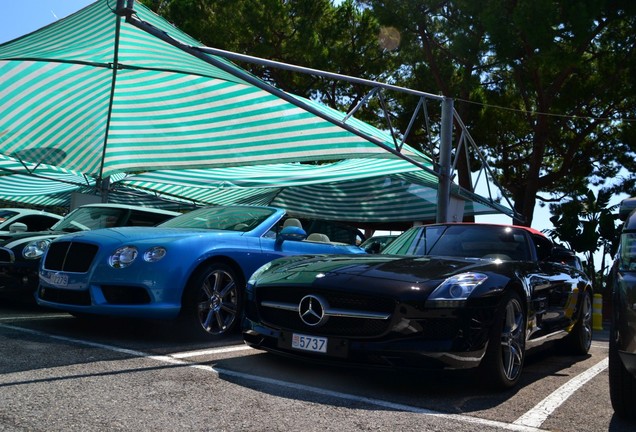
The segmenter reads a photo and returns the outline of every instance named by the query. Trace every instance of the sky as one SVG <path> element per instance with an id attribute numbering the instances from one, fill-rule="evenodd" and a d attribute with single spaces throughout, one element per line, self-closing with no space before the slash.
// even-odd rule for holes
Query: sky
<path id="1" fill-rule="evenodd" d="M 2 0 L 2 12 L 0 15 L 0 43 L 3 43 L 34 31 L 69 15 L 93 3 L 95 0 Z M 117 0 L 112 0 L 114 4 Z"/>
<path id="2" fill-rule="evenodd" d="M 95 0 L 2 0 L 3 11 L 0 15 L 0 44 L 32 32 L 69 15 L 93 3 Z M 554 228 L 549 220 L 550 214 L 547 207 L 542 208 L 537 205 L 534 214 L 533 227 L 539 230 Z M 511 217 L 498 215 L 477 216 L 477 222 L 511 223 Z M 488 195 L 484 190 L 476 190 L 483 195 Z M 117 0 L 111 0 L 114 4 Z M 617 202 L 621 201 L 617 197 Z"/>

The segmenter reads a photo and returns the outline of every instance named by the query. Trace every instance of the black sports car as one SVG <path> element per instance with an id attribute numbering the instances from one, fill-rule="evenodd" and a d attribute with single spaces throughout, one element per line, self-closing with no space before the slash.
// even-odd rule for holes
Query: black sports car
<path id="1" fill-rule="evenodd" d="M 584 273 L 568 264 L 571 252 L 556 246 L 540 232 L 525 227 L 462 223 L 458 224 L 438 224 L 411 228 L 396 239 L 380 255 L 292 257 L 275 260 L 256 271 L 248 283 L 246 313 L 243 328 L 244 341 L 250 346 L 280 354 L 313 360 L 358 365 L 428 368 L 482 368 L 480 375 L 497 388 L 513 387 L 519 379 L 527 350 L 561 338 L 573 354 L 587 354 L 592 340 L 592 294 L 590 281 Z"/>
<path id="2" fill-rule="evenodd" d="M 611 401 L 615 412 L 622 417 L 636 419 L 636 198 L 630 198 L 621 203 L 620 217 L 625 220 L 622 231 L 619 249 L 612 271 L 612 323 L 610 332 L 609 353 L 609 384 Z"/>

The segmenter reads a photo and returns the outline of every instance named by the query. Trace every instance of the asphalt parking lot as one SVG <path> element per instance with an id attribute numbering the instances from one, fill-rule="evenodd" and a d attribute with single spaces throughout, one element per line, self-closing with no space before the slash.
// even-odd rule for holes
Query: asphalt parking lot
<path id="1" fill-rule="evenodd" d="M 636 426 L 615 418 L 610 404 L 607 380 L 607 330 L 597 332 L 589 356 L 580 357 L 565 356 L 551 349 L 529 357 L 519 386 L 511 391 L 496 393 L 482 389 L 469 371 L 424 373 L 357 370 L 312 365 L 277 357 L 248 348 L 238 335 L 211 343 L 187 342 L 166 323 L 125 320 L 79 320 L 67 314 L 41 309 L 28 304 L 3 301 L 0 305 L 0 430 L 66 430 L 204 430 L 238 431 L 246 430 L 371 431 L 419 430 L 436 431 L 512 430 L 529 431 L 632 431 Z"/>

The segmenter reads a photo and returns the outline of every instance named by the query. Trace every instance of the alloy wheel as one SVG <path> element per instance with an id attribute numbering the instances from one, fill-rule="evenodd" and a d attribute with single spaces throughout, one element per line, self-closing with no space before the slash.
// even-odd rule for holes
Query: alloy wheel
<path id="1" fill-rule="evenodd" d="M 516 298 L 511 298 L 506 306 L 503 326 L 501 338 L 501 349 L 503 372 L 508 380 L 513 381 L 519 376 L 523 363 L 524 354 L 525 336 L 523 327 L 524 319 L 524 315 L 523 310 L 519 302 Z"/>
<path id="2" fill-rule="evenodd" d="M 232 274 L 222 269 L 214 269 L 208 274 L 199 290 L 199 295 L 197 302 L 196 311 L 200 325 L 208 333 L 214 335 L 220 335 L 229 331 L 232 327 L 237 318 L 238 312 L 238 296 L 236 282 Z"/>

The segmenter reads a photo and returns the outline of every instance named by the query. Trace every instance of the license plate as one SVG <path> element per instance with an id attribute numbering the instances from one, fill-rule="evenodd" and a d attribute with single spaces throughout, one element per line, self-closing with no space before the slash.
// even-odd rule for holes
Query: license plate
<path id="1" fill-rule="evenodd" d="M 306 351 L 326 353 L 327 351 L 327 338 L 311 336 L 293 333 L 292 338 L 292 348 Z"/>
<path id="2" fill-rule="evenodd" d="M 52 284 L 56 286 L 64 286 L 64 287 L 68 285 L 68 275 L 62 274 L 53 274 L 50 279 L 51 283 Z"/>

